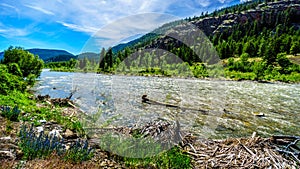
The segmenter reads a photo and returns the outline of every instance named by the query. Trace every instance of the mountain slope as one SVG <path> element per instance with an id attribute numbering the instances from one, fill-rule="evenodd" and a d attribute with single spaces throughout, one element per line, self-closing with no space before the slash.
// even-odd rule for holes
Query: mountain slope
<path id="1" fill-rule="evenodd" d="M 291 62 L 300 53 L 300 1 L 296 0 L 275 0 L 270 2 L 259 0 L 237 5 L 197 17 L 187 19 L 163 25 L 161 28 L 155 29 L 159 33 L 152 32 L 140 38 L 126 44 L 122 45 L 123 50 L 114 56 L 114 65 L 121 63 L 121 70 L 126 73 L 131 70 L 137 70 L 142 73 L 147 73 L 162 74 L 168 76 L 173 74 L 178 75 L 183 69 L 179 62 L 188 63 L 189 67 L 193 72 L 193 76 L 198 77 L 203 77 L 214 76 L 214 65 L 222 63 L 226 77 L 236 79 L 261 80 L 276 80 L 288 82 L 295 82 L 300 81 L 300 66 Z M 115 66 L 108 66 L 101 68 L 101 70 L 111 72 Z M 161 69 L 171 66 L 174 70 L 168 72 Z M 176 57 L 169 56 L 169 53 Z M 148 39 L 144 38 L 150 35 Z M 109 59 L 103 59 L 104 62 Z M 287 57 L 293 55 L 294 57 Z"/>
<path id="2" fill-rule="evenodd" d="M 261 28 L 264 27 L 268 29 L 274 29 L 275 31 L 277 25 L 284 23 L 280 20 L 279 16 L 284 16 L 280 14 L 287 11 L 295 10 L 293 17 L 289 18 L 290 20 L 288 24 L 283 26 L 289 26 L 294 25 L 296 29 L 300 27 L 299 21 L 300 13 L 300 2 L 296 0 L 283 1 L 279 1 L 275 2 L 265 3 L 264 4 L 262 0 L 258 0 L 241 4 L 226 8 L 214 12 L 208 15 L 208 14 L 197 17 L 171 22 L 166 24 L 161 27 L 156 29 L 152 32 L 132 41 L 125 44 L 121 44 L 113 47 L 113 51 L 116 52 L 120 51 L 127 47 L 132 49 L 152 47 L 163 46 L 167 46 L 161 43 L 170 42 L 166 36 L 160 36 L 166 34 L 177 34 L 184 31 L 190 31 L 188 30 L 183 30 L 182 25 L 187 24 L 193 25 L 197 28 L 204 32 L 206 36 L 211 37 L 217 34 L 227 33 L 227 35 L 233 32 L 233 27 L 237 27 L 234 29 L 239 29 L 245 25 L 250 26 L 257 22 Z M 190 27 L 186 27 L 186 29 L 190 29 Z"/>
<path id="3" fill-rule="evenodd" d="M 37 49 L 33 48 L 35 49 L 28 49 L 26 50 L 35 55 L 38 55 L 40 59 L 44 60 L 45 62 L 52 61 L 60 61 L 71 60 L 69 59 L 74 58 L 76 57 L 72 54 L 64 50 L 45 49 Z M 2 59 L 4 55 L 4 52 L 1 52 L 0 55 L 0 59 Z M 61 59 L 58 57 L 62 56 L 62 58 Z M 51 59 L 52 58 L 54 59 Z"/>

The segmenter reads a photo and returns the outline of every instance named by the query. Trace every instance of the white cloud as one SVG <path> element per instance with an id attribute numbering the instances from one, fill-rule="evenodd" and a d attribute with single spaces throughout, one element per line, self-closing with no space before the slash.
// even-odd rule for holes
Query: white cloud
<path id="1" fill-rule="evenodd" d="M 6 7 L 11 8 L 17 11 L 19 10 L 15 7 L 11 5 L 4 3 L 0 3 L 0 5 Z"/>
<path id="2" fill-rule="evenodd" d="M 182 16 L 191 16 L 196 13 L 201 13 L 201 8 L 204 9 L 216 4 L 225 4 L 233 0 L 194 0 L 190 1 L 182 0 L 167 0 L 163 1 L 159 0 L 80 0 L 31 0 L 30 2 L 27 0 L 21 0 L 16 3 L 10 0 L 2 0 L 0 5 L 6 8 L 11 8 L 19 11 L 21 17 L 31 20 L 38 26 L 41 23 L 45 23 L 50 25 L 54 23 L 58 23 L 71 30 L 82 32 L 97 38 L 97 43 L 106 47 L 121 41 L 136 34 L 146 33 L 166 22 L 170 20 L 170 18 L 157 14 L 160 13 L 171 13 Z M 26 28 L 22 33 L 22 29 L 16 29 L 18 35 L 22 36 L 27 34 Z M 142 15 L 136 15 L 138 14 L 147 13 L 156 12 L 157 15 L 150 15 L 142 17 Z M 0 27 L 2 34 L 8 32 Z M 184 14 L 180 13 L 184 10 Z"/>
<path id="3" fill-rule="evenodd" d="M 0 35 L 1 35 L 7 38 L 16 37 L 22 37 L 26 36 L 30 34 L 30 31 L 26 30 L 28 29 L 12 28 L 0 28 Z"/>
<path id="4" fill-rule="evenodd" d="M 26 7 L 31 8 L 33 9 L 41 12 L 48 15 L 54 15 L 54 13 L 50 11 L 37 6 L 27 5 L 25 5 Z"/>
<path id="5" fill-rule="evenodd" d="M 87 34 L 91 34 L 93 30 L 84 28 L 95 28 L 99 29 L 107 24 L 111 23 L 118 19 L 132 15 L 143 13 L 151 12 L 155 12 L 164 13 L 168 8 L 175 0 L 164 1 L 154 0 L 150 0 L 146 1 L 142 0 L 97 0 L 84 0 L 86 1 L 78 0 L 64 0 L 48 1 L 32 0 L 29 5 L 25 0 L 22 0 L 24 4 L 23 5 L 27 7 L 35 10 L 51 16 L 49 16 L 41 19 L 41 16 L 37 16 L 33 14 L 31 10 L 24 10 L 25 15 L 37 20 L 45 20 L 51 21 L 65 24 L 61 24 L 69 28 L 74 30 L 86 32 Z M 52 16 L 56 13 L 55 17 Z"/>
<path id="6" fill-rule="evenodd" d="M 125 38 L 131 37 L 135 35 L 148 33 L 164 23 L 174 20 L 179 19 L 179 18 L 170 15 L 166 15 L 155 13 L 145 13 L 147 14 L 130 15 L 132 16 L 125 17 L 115 21 L 103 27 L 96 32 L 90 39 L 86 44 L 87 45 L 83 48 L 90 48 L 88 47 L 95 43 L 98 45 L 96 46 L 107 47 L 117 45 L 118 43 L 122 43 Z M 83 51 L 86 51 L 86 49 L 83 49 Z"/>
<path id="7" fill-rule="evenodd" d="M 210 5 L 212 1 L 208 0 L 198 0 L 197 3 L 202 6 L 205 7 L 209 6 Z"/>
<path id="8" fill-rule="evenodd" d="M 84 26 L 83 24 L 83 26 L 81 25 L 72 24 L 63 22 L 57 22 L 61 24 L 62 24 L 62 25 L 67 27 L 73 30 L 81 32 L 85 32 L 93 34 L 94 33 L 98 30 L 97 28 Z"/>
<path id="9" fill-rule="evenodd" d="M 20 10 L 16 7 L 12 5 L 10 5 L 6 3 L 0 3 L 0 15 L 7 16 L 12 16 L 16 15 L 19 19 L 19 16 Z"/>
<path id="10" fill-rule="evenodd" d="M 253 0 L 240 0 L 241 3 L 252 1 Z"/>

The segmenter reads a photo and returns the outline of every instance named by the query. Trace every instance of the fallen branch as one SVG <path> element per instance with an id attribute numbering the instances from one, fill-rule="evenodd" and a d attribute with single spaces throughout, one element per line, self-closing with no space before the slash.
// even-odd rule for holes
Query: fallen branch
<path id="1" fill-rule="evenodd" d="M 142 102 L 145 103 L 149 104 L 158 105 L 169 107 L 178 108 L 182 110 L 187 110 L 198 111 L 204 114 L 208 114 L 208 111 L 200 109 L 198 109 L 183 107 L 179 106 L 166 103 L 164 103 L 152 100 L 148 98 L 147 99 L 147 95 L 143 95 L 142 98 Z"/>

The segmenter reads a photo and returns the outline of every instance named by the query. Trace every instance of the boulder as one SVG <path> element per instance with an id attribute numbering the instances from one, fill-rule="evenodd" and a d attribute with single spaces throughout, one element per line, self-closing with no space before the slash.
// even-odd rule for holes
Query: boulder
<path id="1" fill-rule="evenodd" d="M 0 160 L 4 159 L 9 160 L 14 160 L 16 158 L 14 154 L 12 152 L 8 151 L 0 151 Z"/>
<path id="2" fill-rule="evenodd" d="M 78 138 L 77 134 L 72 131 L 68 129 L 67 128 L 63 135 L 64 138 L 69 139 L 74 139 Z"/>

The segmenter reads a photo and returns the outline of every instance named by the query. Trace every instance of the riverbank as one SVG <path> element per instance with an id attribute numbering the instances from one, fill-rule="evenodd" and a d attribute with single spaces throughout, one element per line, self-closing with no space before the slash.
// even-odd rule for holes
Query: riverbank
<path id="1" fill-rule="evenodd" d="M 241 168 L 250 167 L 266 168 L 271 167 L 286 168 L 291 168 L 299 166 L 299 159 L 296 141 L 300 137 L 283 137 L 275 136 L 268 138 L 262 138 L 254 134 L 250 137 L 246 138 L 230 138 L 221 140 L 203 139 L 194 136 L 187 131 L 177 131 L 178 127 L 170 122 L 166 121 L 157 121 L 150 122 L 146 125 L 139 128 L 118 127 L 112 129 L 117 133 L 133 137 L 142 137 L 146 136 L 152 138 L 163 135 L 170 129 L 171 133 L 180 133 L 181 139 L 173 144 L 170 148 L 163 151 L 154 156 L 139 159 L 127 157 L 123 157 L 112 152 L 116 150 L 109 151 L 105 148 L 101 147 L 100 143 L 104 141 L 96 136 L 89 136 L 81 126 L 79 120 L 84 113 L 80 111 L 70 99 L 52 99 L 47 96 L 42 96 L 34 97 L 28 95 L 21 101 L 30 103 L 27 107 L 23 107 L 17 119 L 11 119 L 3 116 L 4 107 L 2 107 L 0 119 L 1 130 L 0 135 L 1 148 L 0 151 L 1 168 L 14 168 L 18 166 L 22 168 L 120 168 L 217 168 L 215 167 L 228 168 L 232 167 Z M 43 140 L 50 137 L 52 133 L 56 137 L 49 142 L 65 147 L 64 152 L 58 148 L 56 151 L 45 152 L 46 143 Z M 126 149 L 128 144 L 124 140 L 120 142 L 115 140 L 110 143 L 111 148 L 115 146 Z M 29 145 L 24 147 L 23 143 L 22 130 L 25 135 L 30 134 Z M 174 136 L 170 136 L 164 141 L 169 142 Z M 71 147 L 78 147 L 75 150 Z M 62 151 L 64 155 L 58 153 Z M 162 126 L 171 126 L 166 128 Z M 22 100 L 16 99 L 17 102 Z M 23 128 L 27 125 L 27 129 Z M 37 143 L 38 147 L 34 146 Z M 33 152 L 40 152 L 36 154 Z"/>
<path id="2" fill-rule="evenodd" d="M 99 72 L 96 70 L 71 69 L 62 68 L 58 68 L 48 69 L 51 71 L 62 72 L 66 72 L 89 73 L 93 73 L 111 75 L 137 76 L 152 77 L 160 77 L 175 78 L 192 79 L 211 80 L 215 80 L 238 81 L 252 81 L 262 83 L 292 83 L 290 84 L 296 83 L 296 84 L 300 83 L 300 73 L 285 74 L 275 73 L 268 74 L 258 79 L 256 74 L 253 72 L 247 72 L 231 71 L 227 70 L 227 68 L 221 71 L 220 70 L 214 71 L 214 70 L 206 72 L 200 72 L 200 75 L 193 71 L 196 66 L 192 66 L 189 71 L 186 72 L 184 76 L 177 73 L 171 72 L 167 73 L 166 71 L 162 71 L 159 69 L 145 69 L 138 71 L 127 71 L 122 72 L 118 71 L 106 72 Z"/>

